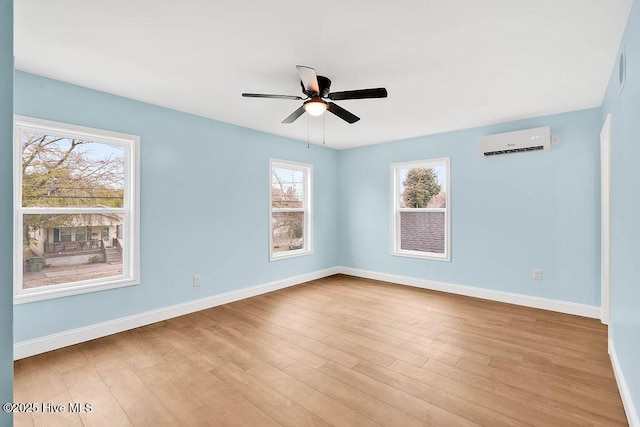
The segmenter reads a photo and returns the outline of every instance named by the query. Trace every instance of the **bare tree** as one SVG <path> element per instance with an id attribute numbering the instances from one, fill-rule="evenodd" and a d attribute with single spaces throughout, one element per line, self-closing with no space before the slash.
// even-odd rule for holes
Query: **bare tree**
<path id="1" fill-rule="evenodd" d="M 274 212 L 272 215 L 272 230 L 274 237 L 279 236 L 283 236 L 292 244 L 294 240 L 302 238 L 304 231 L 303 225 L 304 221 L 304 214 L 301 212 Z M 276 171 L 273 171 L 272 190 L 272 208 L 302 208 L 304 204 L 301 194 L 296 190 L 296 183 L 292 182 L 286 182 L 278 175 Z"/>
<path id="2" fill-rule="evenodd" d="M 22 207 L 122 207 L 124 202 L 124 152 L 120 155 L 118 147 L 86 140 L 66 138 L 36 133 L 24 133 L 22 143 Z M 28 247 L 33 238 L 33 232 L 44 227 L 68 227 L 75 226 L 79 223 L 92 224 L 92 214 L 75 215 L 69 214 L 44 214 L 42 215 L 24 215 L 24 244 Z"/>
<path id="3" fill-rule="evenodd" d="M 91 141 L 63 138 L 38 134 L 26 134 L 22 146 L 22 163 L 23 183 L 22 188 L 23 206 L 56 207 L 79 207 L 98 206 L 121 207 L 123 202 L 124 174 L 124 156 L 109 155 L 101 158 L 90 158 L 88 149 L 81 150 L 77 147 L 97 144 Z"/>

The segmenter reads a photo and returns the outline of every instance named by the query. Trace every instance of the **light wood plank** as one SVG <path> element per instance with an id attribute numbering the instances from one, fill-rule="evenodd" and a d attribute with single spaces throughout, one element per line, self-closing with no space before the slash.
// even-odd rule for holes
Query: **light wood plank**
<path id="1" fill-rule="evenodd" d="M 312 322 L 316 329 L 332 334 L 344 335 L 344 331 L 348 331 L 352 341 L 368 343 L 374 342 L 376 350 L 381 348 L 380 343 L 389 343 L 388 347 L 384 348 L 386 354 L 420 366 L 429 358 L 434 358 L 453 365 L 458 362 L 458 357 L 432 351 L 430 347 L 432 340 L 415 335 L 413 340 L 397 337 L 404 332 L 394 328 L 377 327 L 372 321 L 365 324 L 358 322 L 358 318 L 349 315 L 349 311 L 344 309 L 325 309 L 313 304 L 292 304 L 271 299 L 267 299 L 268 295 L 264 295 L 262 300 L 273 307 L 285 307 L 291 314 L 286 317 L 303 324 Z"/>
<path id="2" fill-rule="evenodd" d="M 90 363 L 86 365 L 65 371 L 62 375 L 66 385 L 74 402 L 80 404 L 83 408 L 86 403 L 92 404 L 92 408 L 91 412 L 79 414 L 84 426 L 131 426 L 133 425 L 122 408 L 109 389 L 96 369 Z"/>
<path id="3" fill-rule="evenodd" d="M 473 416 L 473 408 L 469 411 L 462 407 L 465 402 L 461 399 L 452 398 L 447 394 L 435 389 L 433 394 L 417 392 L 415 388 L 405 387 L 401 383 L 386 378 L 382 375 L 369 376 L 353 369 L 349 369 L 331 362 L 318 370 L 359 390 L 400 409 L 432 425 L 476 426 L 482 424 L 487 418 Z M 500 424 L 499 422 L 492 425 L 518 425 L 512 423 Z M 474 405 L 470 403 L 466 406 L 473 407 Z M 492 417 L 492 421 L 500 417 Z M 382 370 L 388 370 L 382 367 L 378 367 Z"/>
<path id="4" fill-rule="evenodd" d="M 333 360 L 346 366 L 354 366 L 362 360 L 357 357 L 320 340 L 317 340 L 297 331 L 272 322 L 267 318 L 260 317 L 258 312 L 246 307 L 243 309 L 241 304 L 235 303 L 228 306 L 227 308 L 235 312 L 240 317 L 244 319 L 252 319 L 259 328 L 284 340 L 308 350 L 321 356 L 329 360 Z"/>
<path id="5" fill-rule="evenodd" d="M 510 396 L 514 396 L 513 388 L 520 390 L 523 397 L 529 404 L 534 400 L 545 406 L 551 405 L 555 401 L 576 407 L 574 408 L 564 407 L 566 411 L 579 414 L 585 422 L 592 422 L 596 420 L 603 425 L 611 424 L 615 421 L 624 423 L 626 420 L 623 414 L 617 412 L 617 404 L 603 401 L 590 394 L 577 393 L 574 389 L 567 388 L 564 384 L 550 383 L 530 378 L 524 382 L 521 376 L 513 373 L 462 359 L 456 366 L 465 371 L 482 376 L 488 380 L 483 383 L 487 386 L 491 385 L 492 390 L 496 390 L 495 384 L 503 383 L 512 387 L 505 390 Z M 543 401 L 536 398 L 538 396 L 549 399 L 549 401 Z M 438 370 L 438 365 L 434 369 Z"/>
<path id="6" fill-rule="evenodd" d="M 177 425 L 178 421 L 163 403 L 143 381 L 129 368 L 116 368 L 102 373 L 101 374 L 105 383 L 109 388 L 128 417 L 134 425 L 149 425 L 166 426 Z"/>
<path id="7" fill-rule="evenodd" d="M 228 426 L 427 425 L 466 426 L 583 425 L 606 426 L 625 425 L 626 420 L 607 350 L 607 329 L 596 320 L 341 275 L 337 275 L 173 319 L 15 362 L 15 397 L 16 401 L 64 404 L 91 402 L 93 413 L 21 414 L 14 417 L 15 426 L 57 425 L 134 426 L 161 425 Z"/>
<path id="8" fill-rule="evenodd" d="M 295 363 L 283 370 L 288 374 L 318 391 L 326 395 L 383 425 L 394 426 L 424 426 L 428 424 L 395 407 L 373 397 L 359 390 L 305 365 L 300 363 Z"/>
<path id="9" fill-rule="evenodd" d="M 297 427 L 302 426 L 317 426 L 327 427 L 331 425 L 327 422 L 269 386 L 254 376 L 247 373 L 232 363 L 227 363 L 212 370 L 215 375 L 257 407 L 262 410 L 278 422 L 285 426 Z"/>
<path id="10" fill-rule="evenodd" d="M 345 425 L 364 426 L 375 426 L 380 425 L 371 419 L 360 414 L 354 410 L 344 405 L 283 372 L 265 364 L 261 364 L 248 370 L 247 372 L 259 379 L 287 397 L 301 405 L 330 423 L 339 426 Z"/>
<path id="11" fill-rule="evenodd" d="M 232 314 L 226 313 L 223 309 L 215 311 L 216 318 L 221 324 L 226 325 L 241 334 L 252 342 L 268 349 L 275 349 L 287 356 L 295 360 L 300 360 L 312 367 L 319 367 L 326 363 L 329 359 L 283 339 L 274 334 L 265 332 L 259 328 L 253 327 L 243 319 L 239 313 Z M 355 364 L 360 360 L 354 359 L 351 363 Z"/>
<path id="12" fill-rule="evenodd" d="M 473 376 L 457 368 L 431 361 L 422 368 L 417 368 L 400 360 L 389 366 L 392 370 L 415 379 L 424 383 L 434 385 L 438 388 L 445 390 L 459 397 L 473 401 L 484 406 L 492 408 L 510 417 L 537 425 L 552 425 L 575 426 L 581 425 L 572 414 L 556 409 L 557 401 L 552 408 L 541 407 L 538 403 L 534 405 L 527 401 L 513 388 L 507 389 L 499 383 L 494 382 L 490 383 L 479 376 Z M 529 396 L 532 400 L 535 396 Z"/>
<path id="13" fill-rule="evenodd" d="M 365 334 L 360 334 L 352 332 L 343 326 L 333 325 L 328 322 L 314 319 L 307 314 L 303 315 L 291 311 L 281 312 L 275 311 L 268 303 L 252 302 L 253 306 L 272 314 L 278 313 L 282 316 L 297 324 L 304 326 L 309 333 L 313 333 L 317 336 L 321 333 L 334 337 L 344 343 L 348 343 L 350 347 L 355 346 L 361 349 L 368 349 L 376 353 L 382 353 L 390 358 L 404 360 L 420 367 L 428 358 L 413 351 L 407 351 L 393 344 L 387 344 L 389 337 L 386 336 L 380 341 L 380 335 L 376 335 L 378 339 L 370 338 Z"/>

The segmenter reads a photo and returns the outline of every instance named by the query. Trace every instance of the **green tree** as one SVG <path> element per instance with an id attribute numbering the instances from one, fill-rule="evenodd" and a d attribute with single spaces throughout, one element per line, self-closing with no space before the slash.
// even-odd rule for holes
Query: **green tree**
<path id="1" fill-rule="evenodd" d="M 411 168 L 408 172 L 403 184 L 404 190 L 401 195 L 404 207 L 415 208 L 426 208 L 432 197 L 440 193 L 441 187 L 438 181 L 438 177 L 433 168 Z"/>

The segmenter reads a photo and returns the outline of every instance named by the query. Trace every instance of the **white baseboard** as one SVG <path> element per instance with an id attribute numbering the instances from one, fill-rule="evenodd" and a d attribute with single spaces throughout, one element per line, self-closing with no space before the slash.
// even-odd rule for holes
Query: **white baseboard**
<path id="1" fill-rule="evenodd" d="M 625 411 L 630 427 L 640 427 L 640 418 L 632 400 L 631 395 L 619 364 L 619 363 L 613 342 L 610 338 L 608 341 L 608 349 L 613 368 L 614 373 Z"/>
<path id="2" fill-rule="evenodd" d="M 344 267 L 333 267 L 326 269 L 243 289 L 183 303 L 113 320 L 17 343 L 14 346 L 14 360 L 20 359 L 124 331 L 224 304 L 277 290 L 340 273 L 365 278 L 486 299 L 588 317 L 600 318 L 600 308 L 593 306 L 486 289 L 402 276 Z"/>
<path id="3" fill-rule="evenodd" d="M 117 333 L 213 307 L 281 289 L 340 273 L 338 266 L 313 272 L 289 278 L 208 297 L 113 320 L 92 325 L 17 343 L 14 346 L 14 360 L 20 359 Z"/>
<path id="4" fill-rule="evenodd" d="M 340 273 L 353 276 L 377 280 L 399 284 L 479 298 L 524 306 L 592 318 L 600 319 L 600 307 L 563 301 L 493 290 L 416 278 L 345 267 L 339 267 Z"/>

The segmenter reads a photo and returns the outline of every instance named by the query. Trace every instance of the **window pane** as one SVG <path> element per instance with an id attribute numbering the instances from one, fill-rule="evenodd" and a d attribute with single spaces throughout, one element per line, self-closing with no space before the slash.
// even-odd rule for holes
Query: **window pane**
<path id="1" fill-rule="evenodd" d="M 44 134 L 23 132 L 21 136 L 23 181 L 22 186 L 22 202 L 25 207 L 124 207 L 124 160 L 125 152 L 122 146 Z"/>
<path id="2" fill-rule="evenodd" d="M 75 230 L 75 236 L 74 241 L 78 242 L 85 241 L 86 241 L 86 235 L 87 227 L 77 227 Z"/>
<path id="3" fill-rule="evenodd" d="M 71 228 L 66 227 L 60 229 L 60 241 L 65 242 L 70 242 L 72 239 L 72 232 Z"/>
<path id="4" fill-rule="evenodd" d="M 304 173 L 302 170 L 274 167 L 272 171 L 272 207 L 277 208 L 304 208 Z"/>
<path id="5" fill-rule="evenodd" d="M 304 247 L 304 212 L 279 212 L 272 214 L 272 233 L 273 253 L 303 249 Z"/>
<path id="6" fill-rule="evenodd" d="M 446 208 L 446 165 L 426 165 L 416 165 L 409 168 L 399 169 L 399 183 L 400 187 L 398 192 L 399 198 L 398 203 L 401 208 Z"/>
<path id="7" fill-rule="evenodd" d="M 434 253 L 444 254 L 445 242 L 445 212 L 405 212 L 400 212 L 400 249 Z"/>
<path id="8" fill-rule="evenodd" d="M 116 239 L 118 227 L 123 225 L 123 215 L 113 214 L 45 214 L 40 215 L 23 215 L 23 238 L 24 263 L 23 268 L 23 289 L 76 282 L 90 279 L 116 277 L 123 274 L 122 252 L 126 242 Z M 84 237 L 79 241 L 78 236 Z M 76 237 L 74 242 L 72 236 Z"/>

